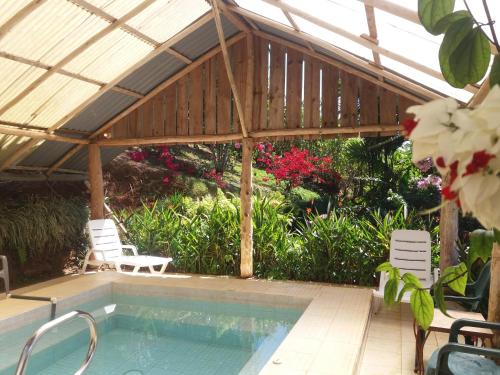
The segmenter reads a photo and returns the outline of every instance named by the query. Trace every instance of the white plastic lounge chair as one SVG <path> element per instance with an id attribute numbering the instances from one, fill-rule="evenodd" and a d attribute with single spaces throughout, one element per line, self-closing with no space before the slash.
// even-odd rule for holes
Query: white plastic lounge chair
<path id="1" fill-rule="evenodd" d="M 135 246 L 131 245 L 122 245 L 114 222 L 109 219 L 101 219 L 99 220 L 90 220 L 87 225 L 92 247 L 88 250 L 82 270 L 84 273 L 88 265 L 98 266 L 107 265 L 111 267 L 115 267 L 118 272 L 123 272 L 121 266 L 128 266 L 134 267 L 132 273 L 137 273 L 142 267 L 148 267 L 151 273 L 162 274 L 165 270 L 169 262 L 171 262 L 173 258 L 139 255 Z M 123 249 L 130 249 L 134 255 L 129 256 L 124 253 Z M 161 266 L 160 270 L 156 271 L 153 266 Z M 90 259 L 91 254 L 94 254 L 95 259 Z"/>
<path id="2" fill-rule="evenodd" d="M 391 236 L 390 253 L 390 263 L 395 267 L 399 267 L 401 275 L 407 272 L 411 273 L 418 277 L 425 288 L 429 287 L 433 284 L 434 280 L 431 270 L 431 240 L 430 233 L 426 231 L 414 230 L 394 230 Z M 386 272 L 382 272 L 380 278 L 379 289 L 374 291 L 375 303 L 374 311 L 377 312 L 380 307 L 381 300 L 383 300 L 385 286 L 388 279 Z M 402 302 L 410 303 L 410 293 L 405 293 L 402 299 Z M 436 267 L 434 271 L 436 278 L 439 270 Z M 401 284 L 399 290 L 403 287 Z"/>

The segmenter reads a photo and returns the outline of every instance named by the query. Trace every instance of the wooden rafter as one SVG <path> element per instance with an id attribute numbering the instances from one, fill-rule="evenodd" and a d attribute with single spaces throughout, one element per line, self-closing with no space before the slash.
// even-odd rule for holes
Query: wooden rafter
<path id="1" fill-rule="evenodd" d="M 232 23 L 241 31 L 248 33 L 251 31 L 249 27 L 241 20 L 239 16 L 227 10 L 226 6 L 223 2 L 219 0 L 216 0 L 221 11 L 228 20 Z"/>
<path id="2" fill-rule="evenodd" d="M 15 128 L 10 126 L 0 125 L 0 134 L 4 134 L 25 137 L 29 137 L 35 139 L 42 139 L 47 140 L 64 142 L 78 144 L 85 144 L 89 143 L 88 140 L 84 139 L 75 138 L 62 136 L 57 135 L 48 133 L 45 131 L 34 130 Z"/>
<path id="3" fill-rule="evenodd" d="M 375 18 L 375 14 L 373 6 L 365 5 L 365 10 L 368 28 L 369 30 L 369 35 L 372 40 L 374 43 L 378 43 L 378 35 L 376 23 Z M 381 66 L 381 62 L 379 53 L 373 50 L 372 51 L 374 62 L 377 66 Z"/>
<path id="4" fill-rule="evenodd" d="M 42 139 L 31 139 L 25 143 L 20 147 L 0 164 L 0 172 L 11 167 L 14 164 L 25 156 L 31 151 L 40 145 L 44 140 Z"/>
<path id="5" fill-rule="evenodd" d="M 283 9 L 281 10 L 289 22 L 292 26 L 295 31 L 300 32 L 302 31 L 292 16 L 289 12 Z M 314 52 L 315 51 L 311 43 L 310 42 L 306 42 L 309 49 Z"/>
<path id="6" fill-rule="evenodd" d="M 48 177 L 49 176 L 57 170 L 59 170 L 62 165 L 81 150 L 83 149 L 84 145 L 76 145 L 69 151 L 58 160 L 53 165 L 49 167 L 46 173 Z"/>
<path id="7" fill-rule="evenodd" d="M 234 77 L 224 34 L 220 17 L 220 13 L 218 5 L 218 0 L 211 0 L 214 16 L 216 26 L 220 44 L 222 54 L 228 78 L 231 88 L 240 122 L 242 133 L 246 139 L 247 136 L 247 127 L 245 114 L 244 112 L 240 94 L 238 91 Z"/>
<path id="8" fill-rule="evenodd" d="M 0 57 L 13 61 L 19 62 L 24 64 L 46 70 L 48 71 L 54 67 L 43 63 L 8 53 L 0 51 Z M 106 83 L 97 80 L 64 70 L 65 69 L 60 69 L 58 73 L 62 75 L 99 86 L 104 87 Z M 117 86 L 112 88 L 113 91 L 119 92 L 129 96 L 139 98 L 143 97 L 143 95 L 134 91 L 124 88 Z"/>
<path id="9" fill-rule="evenodd" d="M 120 27 L 145 9 L 156 0 L 145 0 L 121 18 L 94 35 L 81 45 L 76 48 L 70 53 L 63 58 L 49 70 L 40 76 L 25 89 L 3 106 L 0 110 L 0 116 L 3 114 L 28 95 L 49 78 L 60 71 L 62 68 L 90 47 L 114 30 Z"/>
<path id="10" fill-rule="evenodd" d="M 100 8 L 93 5 L 85 0 L 68 0 L 68 1 L 105 20 L 111 24 L 117 21 L 117 19 Z M 155 48 L 158 48 L 162 43 L 159 42 L 150 37 L 136 29 L 124 23 L 119 27 L 123 30 L 127 32 L 137 38 L 151 45 Z M 165 51 L 170 54 L 187 64 L 191 63 L 191 60 L 189 58 L 170 48 L 166 48 Z"/>
<path id="11" fill-rule="evenodd" d="M 235 12 L 240 13 L 245 16 L 289 34 L 295 36 L 300 36 L 301 39 L 311 42 L 336 54 L 336 55 L 352 64 L 376 75 L 380 75 L 399 86 L 416 93 L 427 99 L 438 99 L 443 97 L 442 95 L 438 94 L 395 74 L 389 72 L 385 70 L 381 70 L 364 60 L 355 56 L 320 39 L 303 32 L 298 32 L 287 26 L 254 13 L 238 7 L 230 7 Z M 353 74 L 359 75 L 359 69 L 353 69 Z M 254 33 L 258 35 L 259 31 Z M 347 71 L 344 67 L 343 69 Z"/>
<path id="12" fill-rule="evenodd" d="M 323 28 L 346 38 L 384 56 L 399 62 L 433 77 L 443 81 L 445 80 L 441 72 L 435 70 L 406 57 L 381 47 L 372 41 L 351 33 L 344 29 L 336 26 L 316 17 L 313 16 L 302 10 L 276 0 L 263 0 L 265 2 L 296 15 Z M 475 93 L 477 90 L 474 86 L 469 85 L 464 88 L 471 93 Z"/>
<path id="13" fill-rule="evenodd" d="M 289 48 L 291 48 L 329 64 L 343 70 L 348 73 L 352 74 L 386 89 L 396 94 L 400 95 L 418 103 L 425 103 L 425 100 L 398 87 L 380 80 L 373 76 L 357 69 L 352 66 L 339 61 L 324 55 L 317 52 L 313 52 L 306 48 L 284 39 L 261 31 L 254 34 L 265 39 L 279 43 Z M 427 95 L 423 96 L 427 98 Z"/>
<path id="14" fill-rule="evenodd" d="M 226 17 L 230 20 L 231 20 L 231 15 L 234 17 L 241 18 L 252 27 L 253 30 L 259 30 L 259 29 L 256 24 L 249 19 L 240 15 L 236 14 L 226 7 L 226 5 L 223 1 L 219 1 L 219 5 L 221 10 Z M 234 6 L 237 6 L 237 3 L 233 0 L 227 0 L 228 3 Z"/>
<path id="15" fill-rule="evenodd" d="M 16 14 L 3 24 L 0 28 L 0 39 L 6 35 L 9 31 L 30 14 L 46 2 L 48 0 L 33 0 L 30 2 L 16 13 Z"/>
<path id="16" fill-rule="evenodd" d="M 47 128 L 39 126 L 22 124 L 4 120 L 0 120 L 0 125 L 20 129 L 40 131 L 47 131 Z M 58 129 L 53 132 L 62 135 L 74 135 L 82 137 L 86 137 L 91 134 L 89 132 L 71 129 Z"/>
<path id="17" fill-rule="evenodd" d="M 15 166 L 10 168 L 10 170 L 29 171 L 35 171 L 46 172 L 48 169 L 48 167 L 44 167 L 26 166 Z M 73 174 L 80 174 L 84 175 L 88 174 L 84 171 L 82 171 L 71 169 L 59 169 L 59 172 Z"/>

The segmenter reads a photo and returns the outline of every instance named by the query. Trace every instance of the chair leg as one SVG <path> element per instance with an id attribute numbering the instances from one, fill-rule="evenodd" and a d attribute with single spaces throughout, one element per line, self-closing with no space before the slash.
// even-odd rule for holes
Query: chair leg
<path id="1" fill-rule="evenodd" d="M 170 262 L 165 262 L 162 266 L 159 272 L 161 274 L 163 274 L 165 271 L 169 263 Z"/>
<path id="2" fill-rule="evenodd" d="M 88 264 L 90 257 L 91 252 L 87 252 L 86 256 L 85 257 L 84 263 L 82 267 L 82 269 L 80 273 L 83 274 L 85 273 L 88 266 Z"/>
<path id="3" fill-rule="evenodd" d="M 373 312 L 374 314 L 378 314 L 380 310 L 382 303 L 381 304 L 382 300 L 380 298 L 374 297 L 373 302 Z"/>
<path id="4" fill-rule="evenodd" d="M 138 271 L 139 271 L 141 267 L 139 266 L 135 266 L 132 272 L 134 274 L 138 273 Z"/>

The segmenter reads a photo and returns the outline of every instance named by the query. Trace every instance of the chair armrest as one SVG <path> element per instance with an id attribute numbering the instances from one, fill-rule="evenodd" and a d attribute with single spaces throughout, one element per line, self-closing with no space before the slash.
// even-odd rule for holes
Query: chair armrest
<path id="1" fill-rule="evenodd" d="M 462 296 L 456 295 L 458 296 L 452 295 L 444 295 L 444 299 L 445 301 L 464 302 L 475 302 L 480 300 L 482 298 L 477 296 L 473 297 Z"/>
<path id="2" fill-rule="evenodd" d="M 139 255 L 137 250 L 136 246 L 132 245 L 122 245 L 122 249 L 131 249 L 133 254 L 136 256 L 138 256 Z"/>
<path id="3" fill-rule="evenodd" d="M 457 343 L 458 339 L 458 335 L 461 328 L 466 327 L 488 328 L 494 330 L 500 330 L 500 322 L 481 321 L 468 319 L 458 319 L 453 322 L 450 329 L 449 342 L 452 343 Z"/>
<path id="4" fill-rule="evenodd" d="M 468 354 L 472 354 L 491 357 L 500 358 L 500 350 L 496 349 L 478 347 L 469 345 L 465 345 L 456 343 L 448 343 L 439 349 L 439 351 L 436 365 L 436 369 L 437 373 L 441 373 L 442 369 L 448 369 L 448 357 L 451 352 L 460 352 Z"/>

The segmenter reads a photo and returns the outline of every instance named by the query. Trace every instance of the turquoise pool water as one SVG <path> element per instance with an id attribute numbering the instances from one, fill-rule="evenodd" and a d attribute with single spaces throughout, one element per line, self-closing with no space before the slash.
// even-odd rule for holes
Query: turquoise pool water
<path id="1" fill-rule="evenodd" d="M 303 311 L 298 309 L 269 307 L 257 305 L 211 302 L 196 300 L 135 296 L 120 294 L 114 294 L 76 307 L 93 314 L 98 323 L 98 341 L 96 354 L 85 374 L 94 375 L 157 375 L 162 374 L 185 375 L 205 375 L 257 374 L 286 336 Z M 79 368 L 87 349 L 88 333 L 85 322 L 77 320 L 55 329 L 42 338 L 30 360 L 27 375 L 72 375 Z M 0 335 L 0 375 L 12 375 L 24 343 L 34 330 L 45 322 L 40 321 L 19 329 Z"/>

